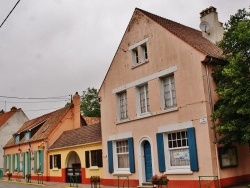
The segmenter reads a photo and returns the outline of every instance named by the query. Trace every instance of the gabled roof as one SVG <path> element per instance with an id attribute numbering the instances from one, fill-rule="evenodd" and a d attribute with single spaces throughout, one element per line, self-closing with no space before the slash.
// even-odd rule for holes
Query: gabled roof
<path id="1" fill-rule="evenodd" d="M 148 12 L 140 9 L 136 7 L 135 11 L 139 11 L 160 25 L 167 30 L 172 33 L 197 50 L 201 52 L 205 55 L 209 55 L 218 58 L 222 58 L 222 50 L 214 44 L 202 36 L 202 32 L 197 30 L 181 24 L 164 18 Z"/>
<path id="2" fill-rule="evenodd" d="M 152 20 L 156 23 L 160 25 L 165 29 L 172 33 L 191 46 L 202 53 L 206 56 L 209 56 L 224 60 L 222 50 L 214 44 L 202 36 L 202 32 L 197 30 L 181 24 L 167 19 L 154 14 L 148 12 L 138 8 L 136 8 L 125 32 L 121 41 L 119 45 L 120 46 L 123 39 L 126 34 L 126 33 L 129 28 L 129 26 L 136 13 L 140 12 Z M 119 47 L 118 47 L 114 57 L 111 63 L 103 81 L 100 88 L 102 88 L 104 82 L 111 67 L 115 57 L 118 51 Z"/>
<path id="3" fill-rule="evenodd" d="M 93 125 L 83 126 L 77 129 L 75 129 L 63 132 L 63 133 L 49 148 L 49 150 L 62 148 L 80 145 L 89 144 L 93 143 L 100 142 L 102 141 L 101 126 L 100 124 L 97 124 Z"/>
<path id="4" fill-rule="evenodd" d="M 3 112 L 3 110 L 0 114 L 0 127 L 4 125 L 16 112 L 21 110 L 22 109 L 18 109 L 16 110 L 12 110 L 8 112 Z"/>
<path id="5" fill-rule="evenodd" d="M 50 113 L 44 115 L 34 119 L 28 121 L 24 123 L 20 129 L 16 132 L 15 131 L 14 135 L 23 134 L 28 131 L 31 131 L 33 134 L 30 140 L 28 141 L 30 142 L 47 138 L 49 135 L 58 124 L 64 116 L 70 109 L 73 105 L 70 105 Z M 14 138 L 12 137 L 4 147 L 8 147 L 14 145 Z M 27 142 L 26 140 L 25 142 L 25 137 L 23 137 L 19 142 L 18 144 L 21 144 Z M 32 130 L 34 130 L 37 129 L 36 131 L 32 132 Z"/>

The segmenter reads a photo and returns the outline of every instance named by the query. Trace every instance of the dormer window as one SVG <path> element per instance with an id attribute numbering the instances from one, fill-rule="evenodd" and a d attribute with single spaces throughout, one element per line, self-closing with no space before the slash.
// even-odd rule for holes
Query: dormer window
<path id="1" fill-rule="evenodd" d="M 148 38 L 147 38 L 140 41 L 129 47 L 129 50 L 131 50 L 132 56 L 132 67 L 135 67 L 145 63 L 148 62 L 148 51 L 147 46 Z"/>
<path id="2" fill-rule="evenodd" d="M 20 139 L 20 135 L 15 135 L 14 138 L 14 143 L 17 144 L 19 143 Z"/>
<path id="3" fill-rule="evenodd" d="M 25 135 L 25 141 L 26 141 L 30 140 L 31 134 L 30 130 L 29 132 L 26 132 Z"/>

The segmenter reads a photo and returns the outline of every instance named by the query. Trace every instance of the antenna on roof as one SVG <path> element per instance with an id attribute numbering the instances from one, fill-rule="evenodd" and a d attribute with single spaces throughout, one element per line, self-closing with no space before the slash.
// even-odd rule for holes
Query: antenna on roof
<path id="1" fill-rule="evenodd" d="M 210 26 L 210 24 L 206 21 L 202 21 L 199 26 L 202 31 L 208 34 L 209 34 Z"/>

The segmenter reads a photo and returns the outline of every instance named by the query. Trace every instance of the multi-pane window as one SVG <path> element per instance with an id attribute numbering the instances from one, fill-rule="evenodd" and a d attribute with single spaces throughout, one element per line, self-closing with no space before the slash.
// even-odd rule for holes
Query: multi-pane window
<path id="1" fill-rule="evenodd" d="M 149 106 L 148 88 L 148 85 L 147 84 L 139 87 L 138 86 L 139 96 L 139 100 L 140 102 L 139 101 L 140 107 L 140 113 L 145 113 L 150 111 Z"/>
<path id="2" fill-rule="evenodd" d="M 116 144 L 116 152 L 117 156 L 118 168 L 129 168 L 129 155 L 128 144 L 128 140 L 120 140 L 122 141 L 117 141 Z"/>
<path id="3" fill-rule="evenodd" d="M 167 141 L 169 153 L 170 167 L 183 167 L 188 166 L 190 165 L 189 148 L 187 133 L 187 131 L 182 131 L 178 132 L 175 132 L 167 134 Z"/>
<path id="4" fill-rule="evenodd" d="M 174 75 L 172 75 L 162 78 L 163 88 L 164 107 L 167 108 L 173 107 L 177 105 L 176 99 L 176 95 L 175 84 Z"/>
<path id="5" fill-rule="evenodd" d="M 61 155 L 59 154 L 55 154 L 57 155 L 50 155 L 50 169 L 56 168 L 61 169 Z M 41 164 L 40 161 L 38 167 L 41 168 Z"/>
<path id="6" fill-rule="evenodd" d="M 127 93 L 125 92 L 120 93 L 118 94 L 119 106 L 119 111 L 120 119 L 126 119 L 127 117 Z"/>

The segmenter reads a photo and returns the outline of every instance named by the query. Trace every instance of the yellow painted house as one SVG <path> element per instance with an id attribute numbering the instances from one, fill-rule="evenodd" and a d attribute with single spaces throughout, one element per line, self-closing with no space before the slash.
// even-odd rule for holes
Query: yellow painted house
<path id="1" fill-rule="evenodd" d="M 48 150 L 48 159 L 50 164 L 49 171 L 49 181 L 64 182 L 70 182 L 70 178 L 74 178 L 77 183 L 90 183 L 90 176 L 96 176 L 103 177 L 102 151 L 102 147 L 101 124 L 96 124 L 94 125 L 89 125 L 83 126 L 77 129 L 66 131 L 62 134 Z"/>

